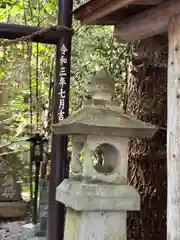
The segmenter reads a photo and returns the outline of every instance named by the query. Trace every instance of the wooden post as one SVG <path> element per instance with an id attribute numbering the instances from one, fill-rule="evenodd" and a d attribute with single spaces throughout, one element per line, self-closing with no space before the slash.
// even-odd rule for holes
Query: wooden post
<path id="1" fill-rule="evenodd" d="M 169 48 L 168 81 L 168 118 L 167 141 L 167 167 L 168 181 L 167 214 L 167 240 L 180 240 L 180 14 L 174 16 L 170 19 L 169 26 Z"/>
<path id="2" fill-rule="evenodd" d="M 52 140 L 51 169 L 51 173 L 49 185 L 49 198 L 48 221 L 48 240 L 63 240 L 64 231 L 65 213 L 65 206 L 61 203 L 56 200 L 56 187 L 65 179 L 63 178 L 68 178 L 69 170 L 69 165 L 67 155 L 67 145 L 68 141 L 67 136 L 58 136 L 53 133 Z M 71 47 L 72 35 L 64 34 L 60 39 L 57 45 L 56 54 L 56 79 L 54 87 L 53 118 L 53 123 L 56 123 L 62 120 L 68 116 L 69 108 L 69 97 L 70 79 L 71 57 Z M 70 28 L 72 27 L 72 18 L 73 0 L 58 0 L 58 24 L 60 24 Z"/>

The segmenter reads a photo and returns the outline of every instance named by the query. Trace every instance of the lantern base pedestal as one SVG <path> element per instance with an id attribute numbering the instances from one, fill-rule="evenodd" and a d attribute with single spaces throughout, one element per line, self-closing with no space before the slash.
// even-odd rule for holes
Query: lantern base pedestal
<path id="1" fill-rule="evenodd" d="M 84 240 L 88 239 L 93 240 L 97 239 L 98 240 L 126 240 L 126 214 L 128 214 L 124 211 L 120 212 L 107 211 L 91 211 L 77 212 L 70 208 L 67 208 L 66 221 L 64 240 Z"/>
<path id="2" fill-rule="evenodd" d="M 46 237 L 47 235 L 47 221 L 48 221 L 47 217 L 42 218 L 40 219 L 40 223 L 37 224 L 35 231 L 35 236 L 40 237 Z"/>
<path id="3" fill-rule="evenodd" d="M 70 179 L 66 179 L 57 187 L 56 196 L 56 200 L 63 203 L 67 206 L 66 222 L 65 233 L 65 240 L 84 240 L 88 239 L 107 240 L 126 240 L 126 219 L 127 211 L 136 211 L 140 209 L 140 197 L 136 190 L 132 186 L 126 185 L 116 185 L 100 183 L 90 183 L 90 184 L 72 180 Z"/>
<path id="4" fill-rule="evenodd" d="M 47 232 L 48 214 L 48 197 L 49 181 L 45 179 L 41 179 L 40 182 L 40 207 L 39 216 L 40 220 L 36 230 L 36 236 L 43 237 L 47 236 Z"/>

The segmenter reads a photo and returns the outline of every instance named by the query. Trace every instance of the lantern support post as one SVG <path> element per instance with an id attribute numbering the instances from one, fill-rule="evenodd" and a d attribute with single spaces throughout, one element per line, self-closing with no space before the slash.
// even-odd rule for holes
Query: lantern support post
<path id="1" fill-rule="evenodd" d="M 33 162 L 35 162 L 35 176 L 34 180 L 35 182 L 35 186 L 33 203 L 33 209 L 32 220 L 33 224 L 37 224 L 38 216 L 37 218 L 38 206 L 38 199 L 39 181 L 40 164 L 43 160 L 44 144 L 44 142 L 47 140 L 43 138 L 45 137 L 43 136 L 38 133 L 34 135 L 29 139 L 28 138 L 28 142 L 30 142 L 31 146 L 31 159 L 29 159 Z"/>
<path id="2" fill-rule="evenodd" d="M 36 162 L 35 165 L 35 184 L 34 197 L 34 201 L 33 214 L 33 218 L 32 220 L 33 224 L 37 224 L 38 216 L 37 217 L 38 209 L 38 198 L 39 182 L 39 178 L 40 166 L 40 162 Z"/>

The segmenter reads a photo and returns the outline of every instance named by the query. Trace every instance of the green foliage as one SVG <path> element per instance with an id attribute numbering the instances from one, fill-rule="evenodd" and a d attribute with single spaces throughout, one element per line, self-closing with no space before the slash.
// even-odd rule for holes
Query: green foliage
<path id="1" fill-rule="evenodd" d="M 32 81 L 33 132 L 36 130 L 36 124 L 37 120 L 36 111 L 40 112 L 39 126 L 42 131 L 46 130 L 43 127 L 45 119 L 45 113 L 44 108 L 49 104 L 49 94 L 50 82 L 55 81 L 54 77 L 55 59 L 55 47 L 50 45 L 31 43 L 26 43 L 22 44 L 13 44 L 0 49 L 0 82 L 8 82 L 8 100 L 7 104 L 3 109 L 1 106 L 1 111 L 5 112 L 6 123 L 8 126 L 9 133 L 1 134 L 0 145 L 6 145 L 15 140 L 28 136 L 30 129 L 30 112 L 29 108 L 30 88 L 29 82 Z M 81 106 L 84 96 L 88 94 L 86 85 L 92 75 L 102 68 L 108 69 L 110 73 L 114 75 L 114 79 L 116 88 L 116 95 L 113 97 L 121 103 L 123 95 L 123 86 L 126 76 L 125 72 L 126 68 L 127 46 L 116 41 L 113 36 L 113 28 L 109 26 L 104 27 L 84 26 L 80 26 L 80 23 L 74 20 L 73 25 L 75 32 L 72 44 L 72 61 L 71 78 L 70 101 L 70 114 Z M 48 26 L 56 24 L 56 18 L 57 0 L 46 0 L 42 1 L 32 0 L 25 0 L 13 1 L 3 0 L 0 6 L 0 22 L 16 23 L 18 24 Z M 8 145 L 8 151 L 19 151 L 30 148 L 26 142 L 22 141 L 15 144 Z M 24 170 L 27 163 L 22 156 L 16 156 L 16 164 L 18 171 Z M 38 55 L 38 78 L 39 100 L 37 105 L 36 93 L 37 57 Z M 76 0 L 74 4 L 75 8 L 85 2 Z M 0 153 L 4 149 L 0 146 Z M 51 105 L 46 108 L 51 110 Z"/>

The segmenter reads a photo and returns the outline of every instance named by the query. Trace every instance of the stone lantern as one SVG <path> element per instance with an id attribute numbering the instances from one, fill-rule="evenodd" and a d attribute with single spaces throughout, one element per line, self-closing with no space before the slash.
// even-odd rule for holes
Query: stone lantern
<path id="1" fill-rule="evenodd" d="M 140 209 L 140 197 L 136 190 L 127 183 L 128 155 L 128 142 L 130 138 L 141 137 L 151 138 L 157 130 L 156 126 L 150 125 L 123 114 L 118 103 L 112 100 L 114 93 L 114 81 L 107 71 L 101 70 L 96 76 L 92 78 L 89 88 L 92 94 L 92 100 L 85 100 L 81 109 L 57 124 L 53 124 L 53 131 L 57 134 L 72 136 L 72 146 L 71 169 L 70 179 L 65 179 L 57 188 L 56 199 L 67 206 L 66 224 L 65 233 L 65 240 L 126 240 L 126 219 L 127 211 L 136 211 Z"/>

